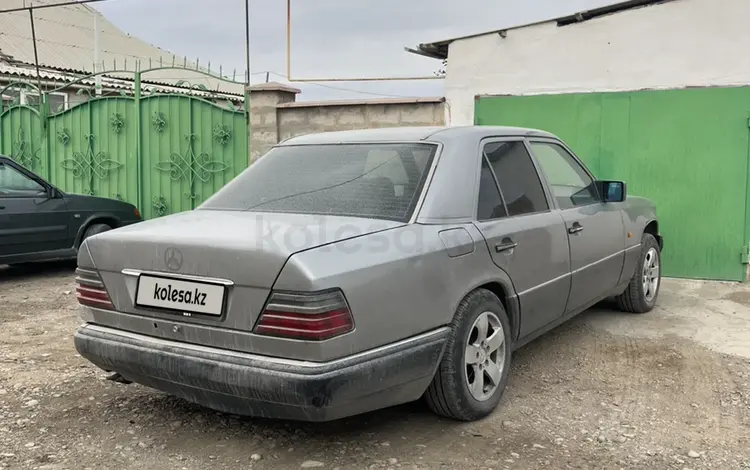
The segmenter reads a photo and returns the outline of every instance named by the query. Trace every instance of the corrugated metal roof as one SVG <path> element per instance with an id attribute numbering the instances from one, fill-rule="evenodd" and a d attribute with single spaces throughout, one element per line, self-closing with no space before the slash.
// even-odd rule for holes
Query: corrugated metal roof
<path id="1" fill-rule="evenodd" d="M 152 88 L 161 92 L 188 94 L 208 99 L 214 99 L 218 98 L 236 102 L 244 102 L 244 96 L 224 92 L 214 93 L 182 87 L 171 86 L 167 84 L 147 81 L 142 81 L 142 88 L 147 91 Z M 82 74 L 73 72 L 57 71 L 53 69 L 40 69 L 39 75 L 43 82 L 48 82 L 54 85 L 43 84 L 43 90 L 48 91 L 52 88 L 60 87 L 65 83 L 69 83 L 78 80 Z M 24 67 L 16 65 L 12 66 L 0 63 L 0 75 L 19 77 L 26 82 L 36 86 L 37 75 L 33 64 L 28 64 Z M 103 90 L 118 90 L 129 91 L 132 95 L 133 83 L 134 82 L 104 75 L 101 82 Z M 96 83 L 93 77 L 75 82 L 72 86 L 93 87 Z"/>
<path id="2" fill-rule="evenodd" d="M 127 70 L 134 70 L 136 62 L 140 62 L 140 68 L 158 67 L 160 63 L 168 67 L 174 63 L 183 66 L 183 59 L 175 57 L 172 53 L 145 42 L 120 30 L 92 7 L 85 5 L 71 5 L 34 10 L 35 31 L 40 65 L 63 70 L 94 72 L 94 17 L 98 14 L 100 52 L 99 56 L 107 71 L 116 65 L 121 70 L 127 62 Z M 34 63 L 34 50 L 28 12 L 0 13 L 0 54 L 27 63 Z M 161 70 L 144 74 L 143 80 L 173 84 L 181 80 L 188 80 L 192 85 L 201 84 L 210 89 L 242 95 L 244 85 L 239 83 L 229 83 L 186 69 L 174 70 Z M 29 2 L 22 0 L 2 0 L 2 8 L 7 9 L 28 6 Z M 35 0 L 34 4 L 55 4 L 61 0 Z M 188 67 L 195 68 L 195 64 L 188 61 Z M 237 79 L 242 80 L 242 72 Z"/>

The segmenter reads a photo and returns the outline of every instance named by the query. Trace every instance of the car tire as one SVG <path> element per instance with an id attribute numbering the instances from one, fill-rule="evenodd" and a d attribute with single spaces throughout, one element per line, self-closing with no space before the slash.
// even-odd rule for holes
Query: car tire
<path id="1" fill-rule="evenodd" d="M 623 311 L 633 313 L 646 313 L 652 310 L 656 303 L 661 285 L 661 255 L 659 246 L 655 237 L 649 233 L 644 233 L 641 242 L 641 249 L 634 275 L 625 291 L 616 298 L 618 308 Z"/>
<path id="2" fill-rule="evenodd" d="M 478 289 L 467 295 L 458 307 L 452 322 L 444 353 L 435 375 L 424 397 L 431 410 L 437 414 L 449 418 L 462 421 L 474 421 L 487 416 L 496 408 L 506 388 L 510 368 L 511 354 L 510 326 L 505 309 L 496 295 L 485 289 Z M 498 335 L 491 345 L 481 346 L 489 341 L 482 342 L 479 329 L 484 320 L 488 326 L 486 338 L 492 341 L 493 333 Z M 469 344 L 477 355 L 468 361 L 470 349 Z M 483 386 L 475 381 L 481 377 Z M 478 361 L 483 361 L 481 369 Z M 497 345 L 501 338 L 503 344 Z"/>
<path id="3" fill-rule="evenodd" d="M 100 223 L 90 225 L 84 233 L 81 243 L 90 237 L 107 231 L 111 230 L 112 227 L 106 224 Z"/>

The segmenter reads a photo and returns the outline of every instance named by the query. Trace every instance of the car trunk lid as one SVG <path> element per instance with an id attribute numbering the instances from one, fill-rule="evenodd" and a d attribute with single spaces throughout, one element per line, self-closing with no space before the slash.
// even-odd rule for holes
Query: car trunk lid
<path id="1" fill-rule="evenodd" d="M 196 210 L 145 222 L 104 233 L 88 239 L 84 245 L 109 294 L 117 313 L 180 321 L 227 329 L 251 331 L 275 281 L 289 257 L 298 252 L 377 231 L 404 225 L 403 223 L 360 218 L 206 210 Z M 100 314 L 100 321 L 126 330 L 133 321 L 118 320 L 110 314 Z"/>

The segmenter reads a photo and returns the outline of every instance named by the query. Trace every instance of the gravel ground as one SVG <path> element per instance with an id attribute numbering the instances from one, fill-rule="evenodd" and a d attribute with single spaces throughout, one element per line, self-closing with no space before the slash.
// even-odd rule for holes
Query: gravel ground
<path id="1" fill-rule="evenodd" d="M 685 293 L 684 285 L 667 279 L 664 284 L 659 307 L 646 316 L 630 316 L 600 309 L 588 312 L 516 352 L 508 390 L 496 413 L 478 423 L 458 423 L 437 418 L 417 403 L 325 424 L 312 424 L 246 419 L 213 412 L 137 385 L 123 385 L 104 380 L 105 374 L 77 356 L 70 337 L 79 323 L 73 288 L 73 266 L 62 264 L 20 270 L 0 267 L 0 468 L 37 469 L 294 469 L 298 468 L 511 469 L 741 469 L 750 467 L 750 346 L 735 338 L 736 355 L 721 354 L 720 332 L 713 332 L 705 345 L 695 333 L 713 314 L 718 321 L 742 321 L 750 332 L 750 291 L 747 286 L 721 286 L 721 308 Z M 691 324 L 689 311 L 697 310 L 702 318 Z M 676 332 L 672 318 L 678 318 L 686 327 Z"/>

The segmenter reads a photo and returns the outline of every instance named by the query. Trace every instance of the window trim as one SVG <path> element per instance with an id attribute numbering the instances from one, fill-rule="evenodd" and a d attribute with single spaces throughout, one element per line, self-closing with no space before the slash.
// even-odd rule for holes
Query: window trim
<path id="1" fill-rule="evenodd" d="M 30 96 L 36 97 L 40 97 L 40 93 L 33 92 L 29 92 L 25 90 L 21 90 L 19 102 L 20 104 L 28 106 L 33 106 L 28 104 L 27 97 Z M 67 93 L 59 92 L 50 92 L 46 95 L 52 95 L 59 96 L 63 97 L 64 103 L 64 107 L 59 112 L 69 109 L 69 96 Z M 58 112 L 57 110 L 49 110 L 53 113 Z"/>
<path id="2" fill-rule="evenodd" d="M 554 207 L 551 194 L 547 185 L 546 178 L 541 174 L 538 165 L 534 156 L 531 152 L 526 138 L 521 135 L 516 137 L 486 137 L 480 140 L 479 145 L 480 160 L 477 171 L 475 188 L 474 209 L 473 217 L 476 222 L 488 222 L 499 221 L 529 216 L 551 212 Z M 504 195 L 490 161 L 486 157 L 485 147 L 491 143 L 520 142 L 524 145 L 541 186 L 547 205 L 545 210 L 512 215 L 508 211 Z M 478 218 L 478 214 L 479 188 L 481 180 L 481 159 L 486 159 L 502 201 L 506 210 L 506 217 L 500 218 L 482 220 Z"/>
<path id="3" fill-rule="evenodd" d="M 510 217 L 504 197 L 493 168 L 483 149 L 480 164 L 480 178 L 477 187 L 477 196 L 476 207 L 474 217 L 478 222 L 488 222 L 506 219 Z M 483 163 L 486 163 L 496 187 L 501 202 L 505 211 L 505 216 L 492 218 L 479 218 L 479 198 L 481 195 L 481 172 Z"/>
<path id="4" fill-rule="evenodd" d="M 438 165 L 445 146 L 442 142 L 427 140 L 389 140 L 365 140 L 330 142 L 313 142 L 293 144 L 281 142 L 274 145 L 264 154 L 254 161 L 256 162 L 263 158 L 267 158 L 273 149 L 281 149 L 289 147 L 342 146 L 350 146 L 355 145 L 360 146 L 375 145 L 379 146 L 396 145 L 419 145 L 432 147 L 433 151 L 430 161 L 425 168 L 420 190 L 415 192 L 410 211 L 404 220 L 390 218 L 366 216 L 375 220 L 393 221 L 408 224 L 416 224 L 420 216 Z M 202 202 L 196 209 L 206 209 L 205 204 L 217 194 L 215 192 L 211 197 Z M 328 215 L 330 214 L 300 213 L 310 215 Z M 283 214 L 294 214 L 291 212 L 273 212 Z M 220 208 L 216 210 L 238 210 L 232 209 Z M 251 168 L 247 167 L 243 172 Z"/>
<path id="5" fill-rule="evenodd" d="M 45 196 L 43 194 L 31 195 L 13 195 L 0 193 L 0 199 L 32 199 L 41 198 Z"/>
<path id="6" fill-rule="evenodd" d="M 526 143 L 539 172 L 543 175 L 545 181 L 545 185 L 554 204 L 557 209 L 562 211 L 591 206 L 597 204 L 601 204 L 603 199 L 596 184 L 598 180 L 588 168 L 580 159 L 562 140 L 553 138 L 543 137 L 532 137 L 526 139 Z M 597 201 L 589 204 L 571 207 L 572 208 L 561 208 L 559 205 L 547 176 L 541 166 L 531 146 L 532 143 L 539 143 L 559 146 L 564 150 L 592 181 L 593 185 L 593 189 L 597 197 Z"/>
<path id="7" fill-rule="evenodd" d="M 50 194 L 51 186 L 41 179 L 21 166 L 16 164 L 15 162 L 9 159 L 0 159 L 0 163 L 13 169 L 27 178 L 40 185 L 47 194 Z M 0 194 L 0 198 L 5 199 L 21 199 L 38 198 L 42 196 L 38 195 L 22 195 Z"/>

